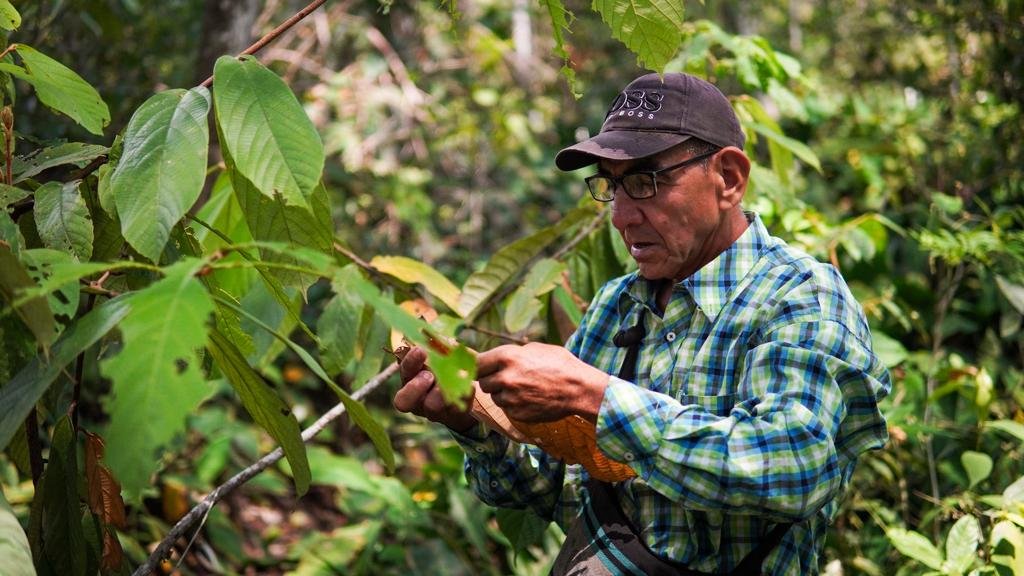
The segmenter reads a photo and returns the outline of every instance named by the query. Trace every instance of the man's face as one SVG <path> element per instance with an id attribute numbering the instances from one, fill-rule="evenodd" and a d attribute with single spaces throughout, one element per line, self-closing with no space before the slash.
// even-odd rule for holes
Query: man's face
<path id="1" fill-rule="evenodd" d="M 727 205 L 719 200 L 723 179 L 715 177 L 717 157 L 711 156 L 709 170 L 698 164 L 659 174 L 657 181 L 657 195 L 651 198 L 637 200 L 630 198 L 619 186 L 612 204 L 612 222 L 621 235 L 638 266 L 640 275 L 650 280 L 682 280 L 710 261 L 723 249 L 720 228 Z M 656 170 L 685 160 L 693 155 L 678 147 L 649 158 L 626 161 L 602 160 L 599 165 L 599 173 L 615 177 L 641 170 Z"/>

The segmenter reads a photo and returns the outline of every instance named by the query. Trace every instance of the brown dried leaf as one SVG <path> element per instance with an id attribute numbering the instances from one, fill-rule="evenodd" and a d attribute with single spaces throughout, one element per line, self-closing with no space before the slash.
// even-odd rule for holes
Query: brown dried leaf
<path id="1" fill-rule="evenodd" d="M 101 561 L 101 570 L 105 573 L 119 571 L 124 559 L 124 555 L 123 550 L 117 537 L 112 530 L 105 530 L 103 537 L 103 549 Z"/>
<path id="2" fill-rule="evenodd" d="M 91 511 L 98 516 L 105 525 L 114 526 L 122 529 L 126 528 L 126 520 L 125 507 L 121 494 L 121 487 L 111 471 L 101 462 L 105 449 L 103 440 L 100 436 L 86 432 L 86 447 L 85 464 L 88 489 L 88 505 Z"/>

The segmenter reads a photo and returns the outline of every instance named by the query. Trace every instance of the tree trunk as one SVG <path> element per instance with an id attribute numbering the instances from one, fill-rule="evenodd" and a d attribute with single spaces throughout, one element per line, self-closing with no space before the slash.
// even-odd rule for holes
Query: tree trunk
<path id="1" fill-rule="evenodd" d="M 213 67 L 217 58 L 226 54 L 238 54 L 252 43 L 256 38 L 253 29 L 264 4 L 263 0 L 206 0 L 204 11 L 201 42 L 196 67 L 195 84 L 199 84 L 212 74 Z"/>

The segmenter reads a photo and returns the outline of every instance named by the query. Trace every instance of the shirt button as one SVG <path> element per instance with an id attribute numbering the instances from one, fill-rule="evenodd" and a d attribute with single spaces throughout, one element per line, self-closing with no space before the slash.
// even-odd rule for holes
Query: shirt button
<path id="1" fill-rule="evenodd" d="M 666 341 L 670 343 L 674 341 L 676 338 L 676 333 L 672 331 L 669 331 L 665 336 Z"/>
<path id="2" fill-rule="evenodd" d="M 633 453 L 631 452 L 626 452 L 623 457 L 627 462 L 631 462 L 633 461 L 635 457 Z"/>

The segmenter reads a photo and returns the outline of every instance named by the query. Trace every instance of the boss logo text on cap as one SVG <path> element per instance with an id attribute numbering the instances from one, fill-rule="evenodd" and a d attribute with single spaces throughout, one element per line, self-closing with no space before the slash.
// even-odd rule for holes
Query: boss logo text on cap
<path id="1" fill-rule="evenodd" d="M 651 120 L 655 117 L 653 113 L 660 110 L 665 96 L 662 92 L 642 90 L 626 90 L 619 94 L 613 102 L 607 113 L 606 118 L 614 114 L 621 116 L 631 116 L 646 117 Z"/>

